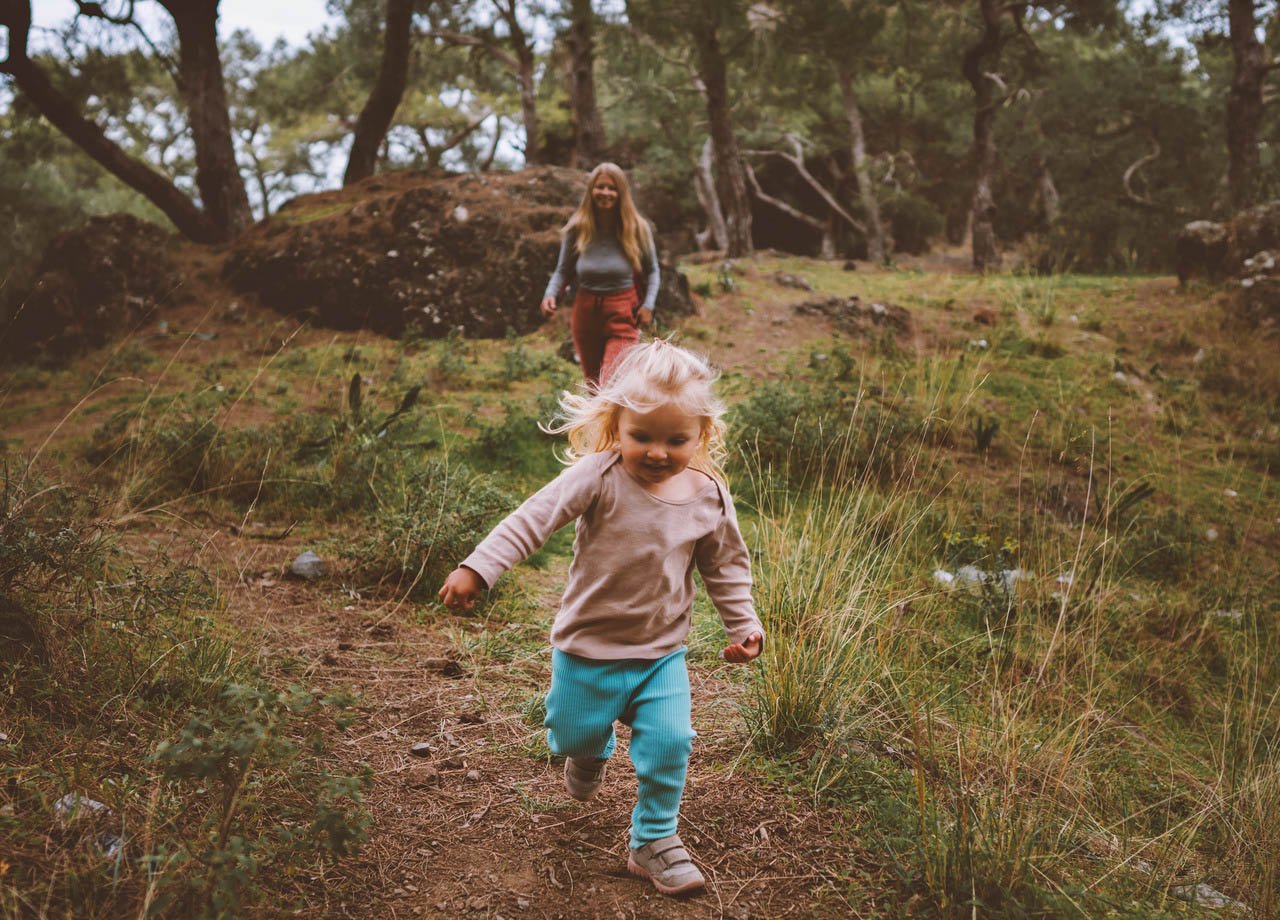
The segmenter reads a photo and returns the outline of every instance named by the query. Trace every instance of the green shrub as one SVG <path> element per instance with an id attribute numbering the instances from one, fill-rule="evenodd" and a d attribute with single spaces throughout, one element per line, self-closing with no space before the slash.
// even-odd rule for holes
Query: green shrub
<path id="1" fill-rule="evenodd" d="M 383 502 L 375 513 L 367 538 L 346 550 L 344 555 L 352 561 L 354 576 L 363 587 L 394 587 L 419 600 L 433 597 L 444 577 L 475 547 L 495 522 L 519 504 L 513 496 L 495 485 L 491 478 L 472 473 L 468 467 L 433 460 L 413 472 L 395 496 Z"/>
<path id="2" fill-rule="evenodd" d="M 127 564 L 93 497 L 10 474 L 0 495 L 0 611 L 20 611 L 20 619 L 6 616 L 0 670 L 5 692 L 5 732 L 21 743 L 5 744 L 0 770 L 0 833 L 4 840 L 4 906 L 37 904 L 49 916 L 237 916 L 243 906 L 266 900 L 264 875 L 313 871 L 319 861 L 349 854 L 363 837 L 366 820 L 358 805 L 365 777 L 331 774 L 320 766 L 334 698 L 319 700 L 298 690 L 275 691 L 249 667 L 211 615 L 222 603 L 207 573 L 152 552 L 144 565 Z M 53 817 L 66 798 L 99 800 L 107 808 L 69 817 Z M 289 898 L 274 884 L 272 899 Z"/>
<path id="3" fill-rule="evenodd" d="M 266 897 L 255 885 L 259 875 L 269 871 L 283 872 L 315 861 L 352 854 L 366 838 L 370 820 L 359 807 L 371 774 L 340 776 L 316 768 L 290 733 L 305 731 L 305 744 L 314 755 L 324 750 L 322 727 L 329 719 L 326 710 L 349 702 L 340 696 L 320 699 L 295 687 L 282 692 L 253 684 L 227 684 L 214 704 L 192 716 L 174 740 L 162 742 L 151 757 L 166 784 L 164 793 L 189 814 L 198 815 L 199 828 L 162 854 L 171 876 L 155 902 L 155 912 L 189 916 L 236 917 L 245 905 Z"/>
<path id="4" fill-rule="evenodd" d="M 927 200 L 909 192 L 901 192 L 888 198 L 880 204 L 882 216 L 891 228 L 895 251 L 908 254 L 920 254 L 928 251 L 931 242 L 940 236 L 945 226 L 945 220 L 942 214 Z"/>
<path id="5" fill-rule="evenodd" d="M 768 382 L 731 410 L 730 423 L 736 453 L 748 458 L 748 465 L 796 481 L 838 485 L 867 475 L 888 481 L 909 471 L 916 458 L 920 426 L 899 407 L 881 404 L 829 381 L 815 385 Z"/>

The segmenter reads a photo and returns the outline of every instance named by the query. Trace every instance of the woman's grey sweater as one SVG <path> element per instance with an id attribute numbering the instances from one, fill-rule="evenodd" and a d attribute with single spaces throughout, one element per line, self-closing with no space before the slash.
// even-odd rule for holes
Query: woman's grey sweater
<path id="1" fill-rule="evenodd" d="M 597 233 L 581 254 L 576 252 L 576 233 L 572 230 L 563 236 L 558 262 L 543 296 L 555 297 L 570 280 L 575 279 L 582 288 L 593 293 L 607 294 L 621 292 L 632 286 L 634 282 L 632 267 L 619 240 L 611 233 Z M 642 307 L 653 311 L 658 292 L 660 279 L 656 250 L 651 235 L 648 248 L 642 259 L 642 270 L 646 277 L 645 294 Z"/>

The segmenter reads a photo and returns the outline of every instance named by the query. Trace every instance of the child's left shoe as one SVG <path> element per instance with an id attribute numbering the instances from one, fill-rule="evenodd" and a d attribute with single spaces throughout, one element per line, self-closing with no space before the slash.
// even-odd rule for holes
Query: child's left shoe
<path id="1" fill-rule="evenodd" d="M 705 878 L 695 865 L 678 836 L 674 835 L 654 841 L 650 841 L 639 848 L 630 850 L 627 869 L 634 875 L 650 880 L 656 889 L 664 895 L 678 895 L 690 893 L 705 888 Z"/>

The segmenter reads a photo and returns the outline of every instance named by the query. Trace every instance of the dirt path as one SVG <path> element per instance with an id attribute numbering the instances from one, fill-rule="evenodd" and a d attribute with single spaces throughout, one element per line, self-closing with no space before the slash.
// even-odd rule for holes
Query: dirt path
<path id="1" fill-rule="evenodd" d="M 282 680 L 326 691 L 348 687 L 360 695 L 359 718 L 333 745 L 346 767 L 367 763 L 375 775 L 365 801 L 374 821 L 361 856 L 340 864 L 316 890 L 316 914 L 327 917 L 504 917 L 508 918 L 847 917 L 869 914 L 876 900 L 862 885 L 849 885 L 865 852 L 849 819 L 798 800 L 740 765 L 747 739 L 737 707 L 739 690 L 722 664 L 691 663 L 696 741 L 680 832 L 711 883 L 705 893 L 682 901 L 665 898 L 626 872 L 626 832 L 636 787 L 623 736 L 605 787 L 591 803 L 576 803 L 563 791 L 560 764 L 548 762 L 540 726 L 522 712 L 547 686 L 550 653 L 519 651 L 511 660 L 490 655 L 459 656 L 458 647 L 535 627 L 444 616 L 424 626 L 409 622 L 408 609 L 345 596 L 337 575 L 313 586 L 282 576 L 299 547 L 205 534 L 202 563 L 221 576 L 230 616 L 258 645 L 263 664 L 271 670 L 292 663 Z M 426 758 L 409 753 L 417 741 L 432 745 Z"/>

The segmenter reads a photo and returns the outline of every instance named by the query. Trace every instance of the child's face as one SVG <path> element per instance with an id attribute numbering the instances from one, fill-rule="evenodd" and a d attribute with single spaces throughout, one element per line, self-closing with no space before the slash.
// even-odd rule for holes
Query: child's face
<path id="1" fill-rule="evenodd" d="M 638 413 L 624 407 L 619 414 L 618 423 L 621 456 L 625 469 L 635 478 L 643 483 L 656 484 L 666 481 L 684 471 L 694 457 L 701 441 L 701 418 L 687 414 L 674 405 L 665 405 L 647 413 Z"/>

